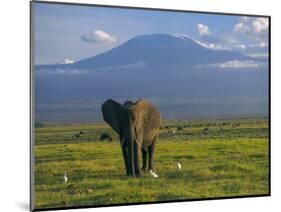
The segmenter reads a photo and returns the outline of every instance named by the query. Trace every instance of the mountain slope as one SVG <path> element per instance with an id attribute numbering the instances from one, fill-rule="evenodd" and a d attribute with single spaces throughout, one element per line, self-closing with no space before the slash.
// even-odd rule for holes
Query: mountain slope
<path id="1" fill-rule="evenodd" d="M 36 66 L 36 70 L 47 69 L 72 69 L 97 70 L 109 67 L 127 67 L 127 65 L 132 65 L 128 67 L 133 67 L 133 64 L 143 64 L 143 66 L 150 68 L 172 67 L 176 68 L 181 67 L 192 67 L 196 65 L 222 62 L 232 60 L 247 60 L 254 59 L 236 52 L 225 50 L 214 50 L 203 47 L 187 36 L 167 34 L 149 34 L 147 35 L 140 35 L 131 39 L 119 46 L 99 55 L 78 61 L 71 64 L 47 65 L 40 65 Z"/>

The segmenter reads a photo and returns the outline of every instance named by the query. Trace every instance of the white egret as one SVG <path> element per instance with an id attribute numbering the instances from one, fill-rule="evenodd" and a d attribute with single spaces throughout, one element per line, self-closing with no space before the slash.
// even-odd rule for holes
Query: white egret
<path id="1" fill-rule="evenodd" d="M 154 177 L 154 178 L 158 178 L 158 175 L 151 170 L 149 170 L 150 175 Z"/>
<path id="2" fill-rule="evenodd" d="M 177 164 L 178 170 L 181 170 L 182 167 L 180 163 L 178 161 Z"/>
<path id="3" fill-rule="evenodd" d="M 66 175 L 66 170 L 64 173 L 64 178 L 63 176 L 64 183 L 67 183 L 68 179 Z"/>

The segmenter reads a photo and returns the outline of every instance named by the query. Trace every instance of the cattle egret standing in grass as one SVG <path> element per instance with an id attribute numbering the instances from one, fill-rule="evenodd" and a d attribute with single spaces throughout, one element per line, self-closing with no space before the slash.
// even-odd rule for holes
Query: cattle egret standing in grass
<path id="1" fill-rule="evenodd" d="M 158 178 L 158 175 L 151 170 L 149 170 L 150 175 L 154 177 L 154 178 Z"/>
<path id="2" fill-rule="evenodd" d="M 64 176 L 63 179 L 65 184 L 66 184 L 68 179 L 66 175 L 66 172 L 64 172 Z"/>
<path id="3" fill-rule="evenodd" d="M 177 164 L 178 170 L 181 170 L 182 167 L 180 163 L 178 162 Z"/>

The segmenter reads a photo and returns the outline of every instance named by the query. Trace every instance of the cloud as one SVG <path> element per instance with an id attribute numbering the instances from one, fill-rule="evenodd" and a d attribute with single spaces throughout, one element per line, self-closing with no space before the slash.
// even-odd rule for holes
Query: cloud
<path id="1" fill-rule="evenodd" d="M 65 59 L 62 61 L 55 63 L 58 64 L 70 64 L 74 63 L 74 61 L 70 59 L 66 59 L 68 58 Z"/>
<path id="2" fill-rule="evenodd" d="M 268 35 L 268 31 L 269 23 L 267 18 L 261 18 L 245 17 L 241 17 L 238 22 L 234 25 L 233 30 L 234 33 L 241 34 L 246 37 L 249 38 L 256 40 L 262 41 L 266 40 Z"/>
<path id="3" fill-rule="evenodd" d="M 199 24 L 197 24 L 197 29 L 200 36 L 208 35 L 212 35 L 211 34 L 207 25 Z"/>
<path id="4" fill-rule="evenodd" d="M 268 46 L 269 45 L 265 42 L 259 42 L 261 43 L 250 44 L 249 47 L 254 48 L 258 48 L 256 47 L 261 48 L 267 48 Z"/>
<path id="5" fill-rule="evenodd" d="M 224 46 L 225 42 L 225 37 L 221 35 L 215 35 L 211 33 L 208 26 L 206 25 L 201 24 L 197 24 L 197 29 L 200 36 L 198 41 L 195 41 L 199 44 L 206 48 L 221 50 L 224 49 L 229 49 Z M 230 37 L 231 36 L 227 37 L 230 38 Z M 232 41 L 233 43 L 233 40 Z"/>
<path id="6" fill-rule="evenodd" d="M 233 61 L 228 61 L 220 63 L 215 63 L 203 65 L 198 65 L 195 67 L 200 68 L 211 68 L 228 69 L 240 69 L 253 68 L 257 68 L 261 66 L 263 64 L 250 60 L 243 61 L 235 60 L 231 60 Z"/>
<path id="7" fill-rule="evenodd" d="M 265 18 L 256 18 L 252 23 L 254 30 L 258 33 L 262 33 L 264 31 L 268 31 L 268 26 L 269 24 L 267 19 Z"/>
<path id="8" fill-rule="evenodd" d="M 57 69 L 59 70 L 55 70 L 55 74 L 62 75 L 75 75 L 86 74 L 89 72 L 86 70 L 69 70 Z"/>
<path id="9" fill-rule="evenodd" d="M 247 55 L 255 58 L 260 58 L 264 59 L 268 58 L 269 54 L 267 53 L 254 53 Z"/>
<path id="10" fill-rule="evenodd" d="M 147 68 L 147 64 L 145 62 L 141 61 L 137 61 L 137 62 L 121 65 L 115 66 L 108 66 L 100 69 L 103 70 L 109 70 L 124 69 L 142 69 Z"/>
<path id="11" fill-rule="evenodd" d="M 245 50 L 246 49 L 246 45 L 242 44 L 238 44 L 234 47 L 242 50 Z"/>
<path id="12" fill-rule="evenodd" d="M 233 25 L 233 30 L 230 32 L 215 32 L 217 33 L 212 32 L 210 28 L 206 25 L 202 24 L 197 24 L 197 28 L 199 36 L 197 43 L 207 48 L 219 50 L 223 50 L 246 51 L 250 51 L 256 53 L 262 49 L 266 49 L 268 46 L 267 41 L 268 43 L 268 18 L 241 17 L 235 25 Z"/>
<path id="13" fill-rule="evenodd" d="M 269 46 L 266 44 L 268 43 L 262 42 L 260 44 L 259 42 L 259 47 L 262 48 Z"/>
<path id="14" fill-rule="evenodd" d="M 176 33 L 178 34 L 173 34 L 173 36 L 183 39 L 186 38 L 190 39 L 200 45 L 206 48 L 215 49 L 220 50 L 218 49 L 224 50 L 228 49 L 224 47 L 219 44 L 217 44 L 210 42 L 206 42 L 199 40 L 194 39 L 191 37 L 185 34 Z"/>
<path id="15" fill-rule="evenodd" d="M 115 43 L 117 40 L 114 36 L 107 33 L 101 30 L 96 30 L 88 34 L 86 34 L 81 36 L 81 40 L 85 42 L 92 43 L 105 43 L 109 44 L 111 43 Z"/>
<path id="16" fill-rule="evenodd" d="M 75 75 L 88 74 L 89 72 L 88 70 L 84 70 L 72 69 L 65 69 L 58 68 L 54 69 L 48 69 L 40 70 L 39 74 L 48 75 Z"/>
<path id="17" fill-rule="evenodd" d="M 237 44 L 234 46 L 236 49 L 245 50 L 247 49 L 252 51 L 253 50 L 259 51 L 263 49 L 267 49 L 268 45 L 268 44 L 264 42 L 259 42 L 261 43 L 256 43 L 245 45 L 247 44 Z"/>
<path id="18" fill-rule="evenodd" d="M 269 19 L 265 18 L 245 17 L 238 18 L 238 22 L 233 26 L 233 30 L 230 32 L 212 32 L 209 26 L 199 23 L 197 25 L 197 29 L 199 36 L 198 40 L 196 42 L 206 48 L 218 50 L 222 50 L 247 51 L 251 51 L 252 53 L 256 53 L 262 49 L 266 49 L 268 45 L 268 20 Z"/>
<path id="19" fill-rule="evenodd" d="M 230 49 L 219 44 L 207 42 L 195 40 L 193 41 L 200 45 L 206 48 L 217 50 L 228 50 Z"/>

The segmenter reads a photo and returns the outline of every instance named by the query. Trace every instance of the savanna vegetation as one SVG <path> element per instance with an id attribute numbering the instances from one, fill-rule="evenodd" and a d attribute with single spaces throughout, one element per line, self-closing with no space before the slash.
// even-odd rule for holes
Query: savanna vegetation
<path id="1" fill-rule="evenodd" d="M 181 121 L 163 121 L 161 128 L 159 138 L 156 144 L 155 159 L 155 172 L 160 176 L 154 179 L 148 172 L 139 178 L 126 177 L 122 155 L 118 137 L 108 125 L 102 124 L 59 125 L 41 124 L 35 131 L 35 208 L 62 207 L 89 205 L 102 205 L 192 199 L 268 194 L 269 190 L 268 132 L 268 119 L 238 119 L 236 120 L 203 120 Z M 101 133 L 108 133 L 112 139 L 99 141 Z M 65 171 L 68 179 L 67 184 L 63 181 Z M 182 167 L 180 171 L 177 166 L 178 161 Z"/>

